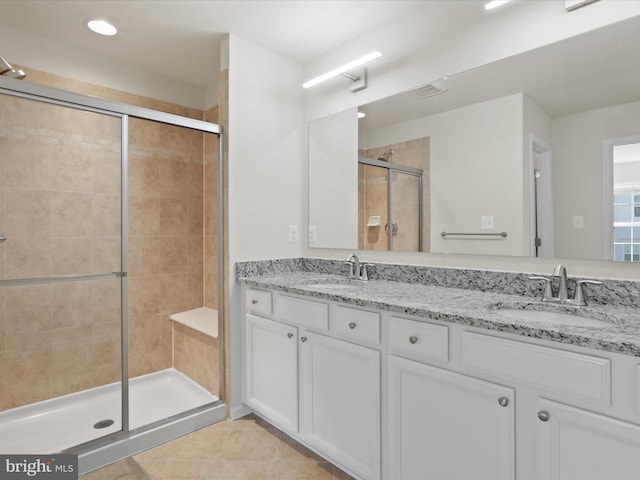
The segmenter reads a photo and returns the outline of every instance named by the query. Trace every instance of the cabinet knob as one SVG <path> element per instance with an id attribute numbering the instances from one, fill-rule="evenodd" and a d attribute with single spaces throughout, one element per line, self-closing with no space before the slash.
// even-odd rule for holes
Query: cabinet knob
<path id="1" fill-rule="evenodd" d="M 546 422 L 549 420 L 550 416 L 548 412 L 544 411 L 539 411 L 537 415 L 540 421 Z"/>
<path id="2" fill-rule="evenodd" d="M 501 396 L 503 397 L 499 397 L 498 402 L 499 405 L 503 407 L 504 407 L 508 406 L 509 402 L 509 400 L 507 397 Z"/>
<path id="3" fill-rule="evenodd" d="M 256 305 L 258 302 L 258 300 L 256 299 L 252 299 L 251 303 L 254 305 Z"/>
<path id="4" fill-rule="evenodd" d="M 307 341 L 307 337 L 301 337 L 300 339 L 303 343 Z"/>
<path id="5" fill-rule="evenodd" d="M 416 344 L 418 341 L 418 337 L 416 336 L 410 336 L 409 338 L 409 342 L 412 344 Z"/>
<path id="6" fill-rule="evenodd" d="M 348 325 L 349 328 L 353 330 L 354 329 L 355 329 L 357 325 L 356 324 L 355 322 L 350 322 Z"/>
<path id="7" fill-rule="evenodd" d="M 288 334 L 287 332 L 287 336 L 290 340 L 291 337 L 292 339 L 294 335 L 292 334 L 294 333 L 289 332 Z"/>

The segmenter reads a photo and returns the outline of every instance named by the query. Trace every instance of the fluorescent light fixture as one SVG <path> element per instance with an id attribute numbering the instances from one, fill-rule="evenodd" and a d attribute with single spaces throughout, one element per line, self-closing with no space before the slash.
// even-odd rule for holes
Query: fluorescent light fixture
<path id="1" fill-rule="evenodd" d="M 112 36 L 117 34 L 117 30 L 116 27 L 104 20 L 90 20 L 87 25 L 90 29 L 96 33 L 107 36 Z"/>
<path id="2" fill-rule="evenodd" d="M 383 55 L 379 51 L 374 51 L 360 58 L 346 64 L 308 81 L 303 84 L 303 88 L 308 88 L 316 85 L 329 79 L 343 74 L 355 68 L 363 65 Z"/>
<path id="3" fill-rule="evenodd" d="M 485 10 L 488 10 L 493 9 L 502 5 L 509 2 L 511 0 L 493 0 L 485 4 Z"/>

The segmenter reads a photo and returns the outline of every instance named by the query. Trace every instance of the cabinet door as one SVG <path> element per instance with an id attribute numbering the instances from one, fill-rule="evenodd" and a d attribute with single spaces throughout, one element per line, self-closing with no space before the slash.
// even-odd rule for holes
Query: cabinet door
<path id="1" fill-rule="evenodd" d="M 493 480 L 515 478 L 514 411 L 514 390 L 509 388 L 394 356 L 388 356 L 388 382 L 389 478 L 406 480 L 423 479 L 476 479 Z"/>
<path id="2" fill-rule="evenodd" d="M 305 331 L 300 333 L 300 388 L 300 432 L 308 443 L 365 478 L 376 479 L 380 477 L 380 353 L 375 350 Z"/>
<path id="3" fill-rule="evenodd" d="M 640 426 L 547 400 L 540 399 L 538 403 L 538 479 L 611 480 L 627 480 L 640 478 Z"/>
<path id="4" fill-rule="evenodd" d="M 246 378 L 245 403 L 264 416 L 276 426 L 291 432 L 297 432 L 298 422 L 298 387 L 297 328 L 282 324 L 253 315 L 246 314 Z"/>

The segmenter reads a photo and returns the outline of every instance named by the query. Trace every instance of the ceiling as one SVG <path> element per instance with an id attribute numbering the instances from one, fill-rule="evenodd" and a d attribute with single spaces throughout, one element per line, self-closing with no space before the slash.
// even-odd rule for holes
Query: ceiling
<path id="1" fill-rule="evenodd" d="M 354 38 L 428 2 L 424 0 L 228 0 L 1 0 L 0 5 L 0 24 L 106 56 L 148 71 L 204 87 L 218 74 L 220 60 L 220 43 L 226 33 L 233 33 L 298 62 L 304 64 Z M 88 30 L 86 22 L 96 18 L 108 20 L 118 28 L 119 34 L 114 37 L 103 37 Z M 20 59 L 11 59 L 18 64 Z"/>

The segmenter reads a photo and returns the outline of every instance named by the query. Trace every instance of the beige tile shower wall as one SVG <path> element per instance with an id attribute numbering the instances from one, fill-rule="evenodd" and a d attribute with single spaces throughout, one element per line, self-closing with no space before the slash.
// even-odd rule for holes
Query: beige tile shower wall
<path id="1" fill-rule="evenodd" d="M 214 338 L 174 321 L 174 367 L 183 373 L 213 394 L 219 396 L 219 364 L 218 339 Z"/>
<path id="2" fill-rule="evenodd" d="M 129 138 L 129 314 L 129 372 L 132 377 L 172 367 L 172 339 L 170 314 L 201 307 L 204 301 L 203 220 L 204 185 L 203 136 L 201 132 L 139 119 L 130 119 Z"/>
<path id="3" fill-rule="evenodd" d="M 218 206 L 217 202 L 218 188 L 218 136 L 211 134 L 205 134 L 204 141 L 205 148 L 204 155 L 204 220 L 205 224 L 204 253 L 205 271 L 204 288 L 204 306 L 218 311 L 218 265 L 217 260 L 218 238 Z M 204 119 L 209 122 L 218 123 L 218 106 L 206 110 Z"/>
<path id="4" fill-rule="evenodd" d="M 0 274 L 4 279 L 118 271 L 120 263 L 120 120 L 113 117 L 2 95 L 0 101 L 0 230 L 8 239 L 0 245 Z M 0 409 L 11 408 L 119 380 L 120 367 L 120 282 L 115 280 L 3 288 L 0 299 Z"/>
<path id="5" fill-rule="evenodd" d="M 368 165 L 364 165 L 363 171 L 364 179 L 364 229 L 366 250 L 388 250 L 388 239 L 384 227 L 388 222 L 386 169 L 381 168 Z M 371 227 L 367 226 L 369 216 L 380 216 L 380 225 Z"/>
<path id="6" fill-rule="evenodd" d="M 77 143 L 92 124 L 71 114 L 53 123 L 46 107 L 31 105 L 8 113 L 4 105 L 0 105 L 0 123 L 9 118 L 28 129 L 16 140 L 0 139 L 0 226 L 6 227 L 5 203 L 23 209 L 24 218 L 11 213 L 8 219 L 22 238 L 20 242 L 0 244 L 0 275 L 57 274 L 80 268 L 83 272 L 119 270 L 119 242 L 114 235 L 116 223 L 113 195 L 120 192 L 120 179 L 113 176 L 114 166 L 108 159 L 115 159 L 119 176 L 119 122 L 117 129 L 118 148 L 110 149 L 99 143 L 84 142 L 80 153 Z M 129 311 L 130 375 L 134 376 L 171 366 L 171 332 L 168 317 L 170 313 L 202 305 L 204 268 L 202 158 L 202 136 L 153 124 L 140 126 L 133 137 L 139 145 L 131 151 L 136 159 L 129 182 L 135 193 L 130 200 L 129 213 L 135 220 L 130 226 L 130 264 Z M 14 287 L 0 292 L 0 410 L 120 380 L 120 280 L 109 280 L 84 284 L 66 284 L 42 287 Z M 204 118 L 201 111 L 60 77 L 21 66 L 28 74 L 27 81 L 198 119 Z M 22 170 L 31 170 L 34 185 L 26 186 L 23 173 L 13 165 L 5 172 L 7 153 L 23 162 Z M 47 130 L 52 124 L 70 140 L 52 148 Z M 43 241 L 42 222 L 52 228 L 51 246 Z M 35 318 L 32 330 L 24 331 L 23 318 Z M 79 185 L 91 176 L 94 190 L 87 190 Z M 27 142 L 32 154 L 26 154 L 15 141 Z M 43 185 L 47 186 L 51 176 L 51 196 L 42 195 Z M 90 229 L 93 235 L 91 250 L 86 238 Z M 102 135 L 117 128 L 98 127 Z M 6 248 L 14 252 L 5 266 Z M 43 139 L 27 135 L 33 131 L 44 134 Z M 116 267 L 111 264 L 117 250 Z"/>

